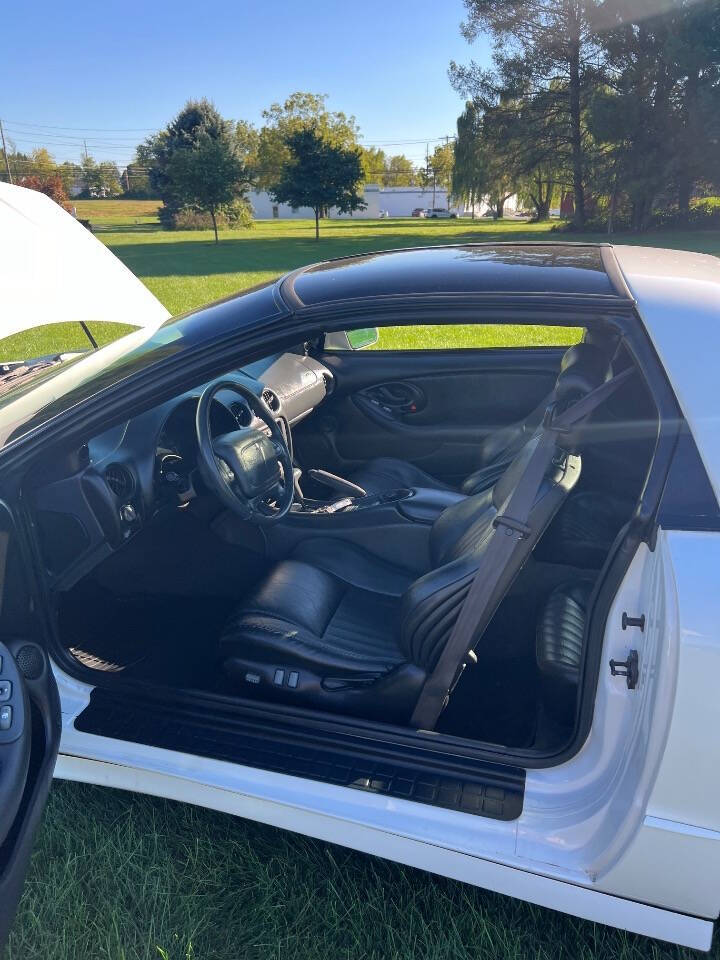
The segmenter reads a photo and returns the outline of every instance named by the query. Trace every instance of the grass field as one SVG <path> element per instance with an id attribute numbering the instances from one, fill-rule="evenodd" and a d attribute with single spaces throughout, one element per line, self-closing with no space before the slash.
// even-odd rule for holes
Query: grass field
<path id="1" fill-rule="evenodd" d="M 157 201 L 76 201 L 78 215 L 90 220 L 97 235 L 175 315 L 317 260 L 384 249 L 459 242 L 564 239 L 552 232 L 552 223 L 530 224 L 522 221 L 420 220 L 331 220 L 323 223 L 318 243 L 312 221 L 260 221 L 250 230 L 222 231 L 220 245 L 214 244 L 211 231 L 163 231 L 156 219 Z M 88 346 L 81 330 L 46 328 L 0 341 L 0 360 L 38 355 Z M 678 231 L 618 236 L 615 241 L 720 253 L 720 231 Z M 542 328 L 532 341 L 527 341 L 528 330 L 476 328 L 468 343 L 468 329 L 444 327 L 442 333 L 444 346 L 492 345 L 536 341 L 554 334 Z M 385 330 L 380 346 L 418 346 L 410 330 Z M 98 343 L 116 337 L 121 331 L 99 323 L 91 326 Z M 604 234 L 571 235 L 572 240 L 607 240 Z"/>
<path id="2" fill-rule="evenodd" d="M 267 960 L 278 958 L 345 960 L 480 960 L 667 960 L 693 957 L 693 953 L 615 931 L 309 839 L 182 804 L 76 784 L 54 785 L 9 949 L 9 960 Z M 224 233 L 218 248 L 207 234 L 161 232 L 148 208 L 103 201 L 78 206 L 78 214 L 92 220 L 98 235 L 173 312 L 180 312 L 314 260 L 383 248 L 461 241 L 552 237 L 547 225 L 459 221 L 336 221 L 323 225 L 320 243 L 313 241 L 310 221 L 264 222 L 249 231 Z M 720 253 L 720 232 L 653 234 L 622 241 Z M 13 344 L 26 357 L 32 342 L 26 338 Z M 51 343 L 32 340 L 33 348 Z M 49 349 L 69 348 L 53 342 Z"/>

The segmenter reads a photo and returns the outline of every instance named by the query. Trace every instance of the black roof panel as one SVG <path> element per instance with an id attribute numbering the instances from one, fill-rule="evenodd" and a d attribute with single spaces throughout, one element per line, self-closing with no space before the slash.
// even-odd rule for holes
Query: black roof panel
<path id="1" fill-rule="evenodd" d="M 291 281 L 295 296 L 306 306 L 360 298 L 418 294 L 524 293 L 618 296 L 603 266 L 600 247 L 595 245 L 546 244 L 475 245 L 417 248 L 366 254 L 314 265 L 293 276 Z"/>

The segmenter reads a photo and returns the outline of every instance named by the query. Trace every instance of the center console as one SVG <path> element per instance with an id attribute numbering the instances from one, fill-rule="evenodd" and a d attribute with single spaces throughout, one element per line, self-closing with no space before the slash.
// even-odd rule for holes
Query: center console
<path id="1" fill-rule="evenodd" d="M 268 555 L 272 557 L 288 557 L 299 544 L 308 539 L 343 540 L 370 555 L 406 569 L 409 574 L 418 575 L 428 569 L 430 562 L 430 530 L 435 519 L 448 507 L 466 498 L 453 490 L 439 490 L 427 488 L 398 488 L 378 493 L 369 493 L 359 487 L 331 474 L 319 477 L 308 472 L 309 483 L 304 484 L 304 474 L 295 470 L 296 498 L 291 509 L 283 520 L 265 529 L 264 536 Z M 313 496 L 308 496 L 305 490 L 312 490 Z M 329 496 L 323 498 L 326 489 Z"/>
<path id="2" fill-rule="evenodd" d="M 321 487 L 326 488 L 331 495 L 326 498 L 305 496 L 302 489 L 302 472 L 297 468 L 294 473 L 295 499 L 289 515 L 292 519 L 310 521 L 329 517 L 349 519 L 350 516 L 363 523 L 372 523 L 391 510 L 394 519 L 401 517 L 418 523 L 431 524 L 444 509 L 464 499 L 465 495 L 449 490 L 401 487 L 377 493 L 369 493 L 354 483 L 322 470 L 309 470 L 308 474 L 316 492 Z"/>

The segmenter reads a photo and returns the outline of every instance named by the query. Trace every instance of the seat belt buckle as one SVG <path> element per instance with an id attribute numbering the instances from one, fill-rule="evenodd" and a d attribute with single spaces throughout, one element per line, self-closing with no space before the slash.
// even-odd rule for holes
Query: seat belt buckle
<path id="1" fill-rule="evenodd" d="M 492 526 L 497 529 L 500 525 L 506 528 L 505 532 L 507 536 L 512 536 L 513 532 L 520 534 L 518 539 L 522 540 L 528 537 L 532 531 L 531 527 L 525 523 L 514 519 L 503 514 L 499 514 L 492 520 Z"/>

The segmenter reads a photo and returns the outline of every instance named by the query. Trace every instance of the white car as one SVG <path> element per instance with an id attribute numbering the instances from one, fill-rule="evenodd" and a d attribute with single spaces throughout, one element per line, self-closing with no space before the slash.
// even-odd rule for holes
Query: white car
<path id="1" fill-rule="evenodd" d="M 457 218 L 457 213 L 445 208 L 428 208 L 425 212 L 425 217 L 433 219 L 439 219 L 437 218 L 446 219 L 450 218 L 454 219 Z"/>
<path id="2" fill-rule="evenodd" d="M 575 915 L 705 950 L 720 908 L 720 430 L 720 261 L 709 255 L 647 248 L 558 242 L 463 245 L 365 254 L 309 267 L 176 319 L 90 234 L 42 195 L 0 184 L 2 337 L 52 320 L 85 325 L 119 319 L 139 329 L 104 349 L 31 361 L 9 355 L 0 382 L 0 935 L 8 932 L 52 775 L 173 798 L 294 830 Z M 456 349 L 421 337 L 447 324 Z"/>

